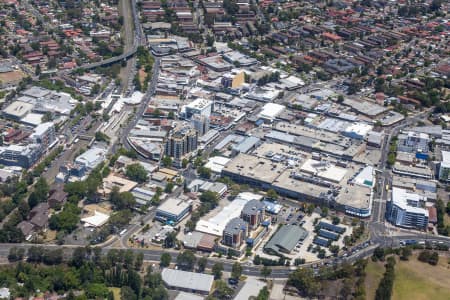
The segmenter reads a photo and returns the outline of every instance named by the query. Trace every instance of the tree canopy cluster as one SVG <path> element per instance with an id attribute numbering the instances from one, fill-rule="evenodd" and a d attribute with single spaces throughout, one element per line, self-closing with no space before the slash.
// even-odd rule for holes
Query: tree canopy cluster
<path id="1" fill-rule="evenodd" d="M 65 262 L 62 249 L 46 250 L 38 246 L 29 248 L 27 255 L 27 262 L 23 262 L 24 253 L 23 249 L 12 248 L 9 255 L 10 261 L 18 261 L 16 265 L 0 266 L 0 285 L 10 288 L 13 297 L 22 297 L 27 298 L 36 294 L 36 290 L 54 292 L 59 294 L 68 293 L 68 299 L 86 300 L 91 299 L 113 299 L 113 295 L 108 288 L 113 287 L 120 288 L 122 299 L 168 300 L 168 294 L 162 283 L 160 274 L 155 272 L 149 266 L 142 280 L 138 272 L 142 270 L 143 258 L 143 253 L 134 254 L 131 250 L 111 250 L 106 254 L 102 254 L 101 249 L 97 248 L 82 247 L 74 249 L 72 256 Z"/>
<path id="2" fill-rule="evenodd" d="M 127 177 L 134 181 L 136 181 L 139 183 L 144 183 L 148 178 L 148 174 L 146 170 L 141 164 L 137 163 L 133 164 L 131 164 L 126 167 L 126 171 L 125 173 Z"/>

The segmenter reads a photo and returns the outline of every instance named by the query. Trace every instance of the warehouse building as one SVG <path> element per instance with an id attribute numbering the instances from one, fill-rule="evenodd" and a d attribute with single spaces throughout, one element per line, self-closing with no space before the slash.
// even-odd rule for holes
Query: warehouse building
<path id="1" fill-rule="evenodd" d="M 169 289 L 173 289 L 187 292 L 196 293 L 207 295 L 211 292 L 214 280 L 214 276 L 207 274 L 190 272 L 166 268 L 161 271 L 161 276 L 164 283 Z"/>
<path id="2" fill-rule="evenodd" d="M 192 201 L 183 199 L 169 198 L 163 203 L 157 209 L 155 218 L 160 221 L 164 222 L 168 222 L 176 224 L 184 218 L 191 211 L 192 207 Z"/>
<path id="3" fill-rule="evenodd" d="M 372 130 L 373 126 L 363 123 L 353 123 L 344 130 L 342 134 L 345 136 L 355 139 L 359 140 L 363 140 L 369 133 Z"/>
<path id="4" fill-rule="evenodd" d="M 442 160 L 440 164 L 439 171 L 439 180 L 445 181 L 449 181 L 450 180 L 449 176 L 450 170 L 450 152 L 446 151 L 442 151 Z"/>
<path id="5" fill-rule="evenodd" d="M 288 254 L 292 251 L 299 241 L 303 240 L 308 236 L 308 232 L 303 228 L 299 226 L 293 225 L 285 225 L 280 228 L 272 237 L 268 243 L 264 247 L 264 251 L 270 254 L 278 255 L 283 253 Z"/>
<path id="6" fill-rule="evenodd" d="M 263 120 L 267 123 L 271 123 L 285 110 L 285 106 L 283 105 L 278 104 L 274 103 L 268 103 L 266 104 L 265 104 L 262 110 L 259 114 L 258 117 Z"/>

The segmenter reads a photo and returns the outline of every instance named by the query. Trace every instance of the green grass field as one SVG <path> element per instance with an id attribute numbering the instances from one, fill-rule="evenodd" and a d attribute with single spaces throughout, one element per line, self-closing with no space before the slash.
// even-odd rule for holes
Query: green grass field
<path id="1" fill-rule="evenodd" d="M 446 300 L 450 299 L 450 266 L 446 257 L 440 257 L 439 264 L 436 266 L 432 266 L 428 264 L 417 261 L 416 256 L 412 256 L 408 262 L 398 261 L 395 268 L 395 276 L 393 295 L 392 299 L 397 300 L 412 300 L 426 300 L 430 299 L 437 300 Z"/>
<path id="2" fill-rule="evenodd" d="M 385 270 L 384 265 L 383 263 L 375 262 L 369 259 L 369 261 L 366 268 L 366 276 L 365 283 L 366 295 L 366 299 L 374 299 L 375 297 L 375 293 L 380 281 L 383 276 Z"/>
<path id="3" fill-rule="evenodd" d="M 401 261 L 397 259 L 397 263 L 395 267 L 395 277 L 392 300 L 449 300 L 450 298 L 450 265 L 447 257 L 440 256 L 439 262 L 437 266 L 432 266 L 426 263 L 423 263 L 417 260 L 417 255 L 412 255 L 409 261 Z M 365 284 L 367 299 L 372 300 L 375 296 L 376 290 L 385 271 L 384 264 L 379 262 L 375 263 L 369 260 L 366 270 L 366 277 Z"/>

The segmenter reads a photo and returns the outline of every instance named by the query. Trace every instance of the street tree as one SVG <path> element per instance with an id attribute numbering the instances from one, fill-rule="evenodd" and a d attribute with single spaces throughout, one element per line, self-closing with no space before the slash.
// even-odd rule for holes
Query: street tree
<path id="1" fill-rule="evenodd" d="M 219 263 L 215 263 L 212 267 L 212 273 L 214 276 L 214 277 L 216 280 L 221 279 L 223 271 L 223 264 L 218 262 Z"/>
<path id="2" fill-rule="evenodd" d="M 177 256 L 177 266 L 182 270 L 188 271 L 192 271 L 194 267 L 196 262 L 196 258 L 193 252 L 189 250 L 186 250 L 182 252 Z"/>
<path id="3" fill-rule="evenodd" d="M 160 262 L 160 266 L 161 268 L 168 267 L 170 265 L 171 261 L 171 257 L 169 253 L 163 253 L 162 255 L 161 253 Z"/>
<path id="4" fill-rule="evenodd" d="M 257 296 L 256 299 L 257 300 L 268 300 L 270 296 L 270 294 L 267 288 L 267 286 L 264 286 L 260 291 Z"/>
<path id="5" fill-rule="evenodd" d="M 143 253 L 141 252 L 139 252 L 136 256 L 134 263 L 134 267 L 136 271 L 138 271 L 142 268 L 144 257 Z"/>
<path id="6" fill-rule="evenodd" d="M 206 191 L 202 193 L 199 198 L 201 202 L 206 203 L 210 203 L 214 207 L 218 204 L 219 200 L 219 196 L 218 193 L 210 191 Z"/>
<path id="7" fill-rule="evenodd" d="M 172 164 L 173 162 L 171 157 L 169 156 L 164 156 L 161 162 L 162 162 L 163 166 L 168 167 L 172 166 Z"/>
<path id="8" fill-rule="evenodd" d="M 314 276 L 313 271 L 309 268 L 299 268 L 289 275 L 288 284 L 295 287 L 299 291 L 302 296 L 311 297 L 315 297 L 320 290 L 320 284 Z"/>
<path id="9" fill-rule="evenodd" d="M 264 266 L 262 267 L 260 272 L 262 276 L 266 279 L 267 279 L 268 275 L 269 277 L 272 272 L 272 269 L 266 266 Z"/>
<path id="10" fill-rule="evenodd" d="M 278 198 L 278 195 L 275 190 L 271 189 L 270 188 L 267 192 L 267 197 L 272 199 L 275 200 Z"/>
<path id="11" fill-rule="evenodd" d="M 239 280 L 240 277 L 242 273 L 243 269 L 240 263 L 239 262 L 235 262 L 232 267 L 231 277 L 237 280 Z"/>
<path id="12" fill-rule="evenodd" d="M 222 280 L 218 280 L 216 281 L 215 282 L 215 286 L 216 288 L 213 294 L 216 298 L 221 299 L 230 299 L 233 294 L 234 290 L 227 285 L 227 283 Z"/>
<path id="13" fill-rule="evenodd" d="M 207 264 L 207 258 L 205 257 L 201 257 L 198 261 L 197 263 L 198 267 L 198 272 L 203 273 L 205 269 Z"/>

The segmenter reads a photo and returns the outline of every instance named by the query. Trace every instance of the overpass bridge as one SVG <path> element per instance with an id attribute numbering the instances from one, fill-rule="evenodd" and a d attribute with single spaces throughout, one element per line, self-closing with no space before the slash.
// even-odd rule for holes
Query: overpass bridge
<path id="1" fill-rule="evenodd" d="M 137 46 L 133 44 L 133 48 L 126 52 L 118 56 L 113 57 L 97 62 L 82 65 L 79 68 L 86 70 L 94 69 L 98 67 L 107 66 L 111 65 L 120 61 L 129 59 L 131 57 L 135 54 L 137 50 Z"/>
<path id="2" fill-rule="evenodd" d="M 109 66 L 115 63 L 120 62 L 124 60 L 128 60 L 130 58 L 135 55 L 136 52 L 139 45 L 145 45 L 146 43 L 144 34 L 142 28 L 140 24 L 139 16 L 137 12 L 136 1 L 132 0 L 131 3 L 132 9 L 131 9 L 134 26 L 135 36 L 136 37 L 134 41 L 132 49 L 118 56 L 113 57 L 97 62 L 85 64 L 79 67 L 81 69 L 89 70 L 105 66 Z"/>

